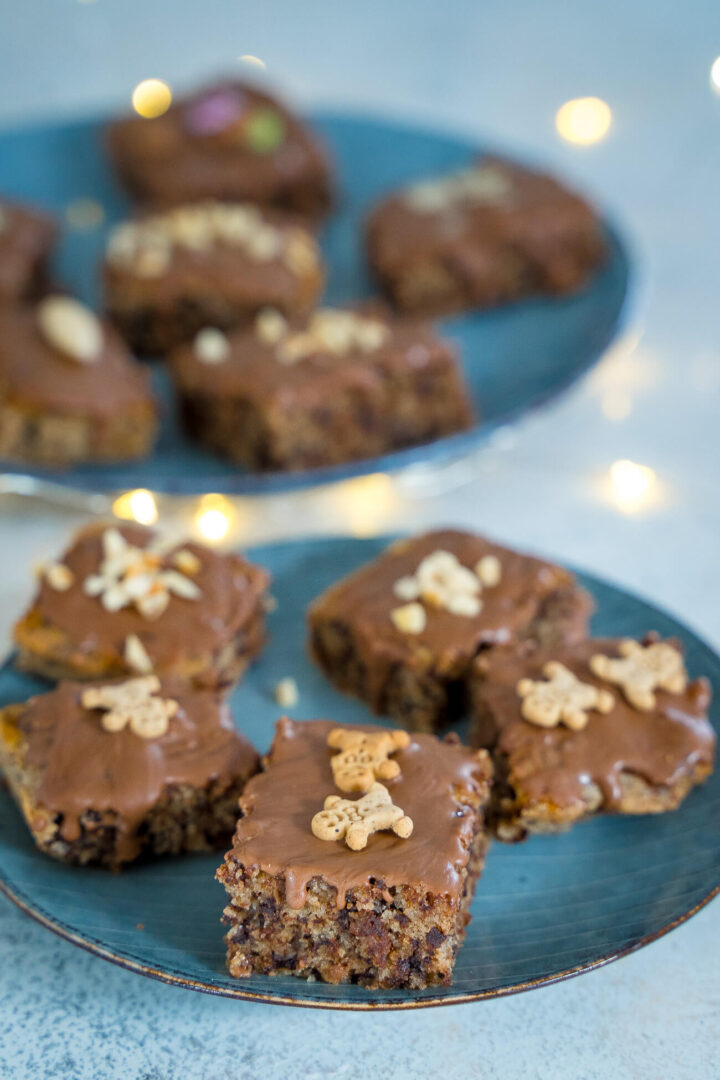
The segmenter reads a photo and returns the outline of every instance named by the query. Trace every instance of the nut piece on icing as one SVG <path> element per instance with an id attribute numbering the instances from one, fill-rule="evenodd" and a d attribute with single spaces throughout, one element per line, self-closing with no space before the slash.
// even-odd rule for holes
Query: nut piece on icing
<path id="1" fill-rule="evenodd" d="M 39 302 L 36 314 L 39 328 L 47 343 L 68 358 L 79 363 L 88 364 L 97 362 L 102 354 L 103 342 L 103 331 L 101 323 L 91 311 L 75 299 L 63 296 L 50 296 Z"/>
<path id="2" fill-rule="evenodd" d="M 132 679 L 120 684 L 105 686 L 92 686 L 83 691 L 81 697 L 82 705 L 87 709 L 103 709 L 102 725 L 105 731 L 116 733 L 128 727 L 137 736 L 148 739 L 159 737 L 167 733 L 170 718 L 176 713 L 179 707 L 176 701 L 155 696 L 160 689 L 160 680 L 155 676 L 151 675 L 141 678 Z"/>
<path id="3" fill-rule="evenodd" d="M 194 351 L 200 362 L 208 364 L 215 364 L 224 362 L 230 354 L 230 345 L 227 337 L 221 330 L 211 327 L 206 327 L 198 332 L 194 340 Z"/>
<path id="4" fill-rule="evenodd" d="M 489 554 L 482 557 L 477 563 L 475 567 L 475 573 L 484 588 L 489 588 L 496 587 L 500 583 L 502 575 L 502 564 L 497 555 Z"/>
<path id="5" fill-rule="evenodd" d="M 50 587 L 57 591 L 63 592 L 69 590 L 75 581 L 75 577 L 72 571 L 65 564 L 57 562 L 50 562 L 44 569 L 44 577 Z"/>
<path id="6" fill-rule="evenodd" d="M 321 840 L 334 841 L 344 838 L 347 846 L 356 851 L 364 849 L 370 836 L 377 831 L 392 830 L 397 836 L 406 839 L 412 834 L 413 822 L 402 809 L 394 805 L 386 786 L 375 782 L 369 792 L 357 801 L 343 799 L 335 795 L 328 796 L 324 802 L 324 809 L 312 817 L 311 827 L 313 834 Z"/>
<path id="7" fill-rule="evenodd" d="M 394 609 L 389 613 L 393 623 L 400 632 L 408 634 L 419 634 L 425 629 L 427 621 L 427 616 L 424 608 L 421 603 L 413 602 Z"/>
<path id="8" fill-rule="evenodd" d="M 517 692 L 523 700 L 521 711 L 524 718 L 538 726 L 550 728 L 562 723 L 572 730 L 582 730 L 588 722 L 587 710 L 592 709 L 606 714 L 612 710 L 615 700 L 613 695 L 590 684 L 581 682 L 569 669 L 559 662 L 551 661 L 544 665 L 542 673 L 548 681 L 534 681 L 528 678 L 521 679 L 516 686 Z"/>
<path id="9" fill-rule="evenodd" d="M 345 792 L 368 792 L 376 780 L 388 780 L 396 778 L 400 773 L 400 767 L 398 763 L 389 759 L 389 755 L 400 749 L 406 748 L 410 743 L 410 735 L 404 731 L 381 731 L 369 733 L 338 728 L 331 731 L 327 739 L 328 747 L 342 751 L 331 759 L 334 782 L 339 789 Z"/>
<path id="10" fill-rule="evenodd" d="M 631 639 L 626 639 L 619 644 L 620 658 L 611 658 L 597 653 L 590 660 L 590 668 L 596 676 L 619 686 L 628 702 L 637 709 L 643 711 L 650 711 L 656 706 L 655 689 L 678 694 L 686 690 L 688 679 L 683 658 L 679 651 L 668 643 L 654 642 L 645 646 Z"/>
<path id="11" fill-rule="evenodd" d="M 145 674 L 153 671 L 153 664 L 142 642 L 136 634 L 131 634 L 126 637 L 124 649 L 124 658 L 129 667 L 140 674 Z"/>
<path id="12" fill-rule="evenodd" d="M 268 346 L 275 346 L 288 332 L 288 322 L 281 312 L 272 308 L 264 308 L 256 315 L 254 327 L 256 335 L 261 342 Z"/>
<path id="13" fill-rule="evenodd" d="M 118 529 L 111 527 L 102 533 L 103 557 L 98 572 L 88 576 L 82 585 L 86 595 L 99 598 L 105 610 L 112 613 L 133 605 L 142 616 L 149 620 L 159 618 L 168 607 L 172 595 L 188 600 L 198 600 L 202 593 L 197 584 L 178 570 L 163 567 L 164 542 L 159 539 L 143 549 L 128 543 Z"/>

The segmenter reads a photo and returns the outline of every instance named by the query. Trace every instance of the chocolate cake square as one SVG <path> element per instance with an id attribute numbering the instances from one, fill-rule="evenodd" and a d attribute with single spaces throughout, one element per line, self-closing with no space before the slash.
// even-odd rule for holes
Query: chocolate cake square
<path id="1" fill-rule="evenodd" d="M 236 333 L 207 356 L 204 337 L 171 357 L 171 369 L 189 434 L 216 451 L 255 470 L 293 470 L 338 464 L 425 442 L 468 427 L 473 416 L 453 347 L 434 333 L 428 324 L 342 309 L 318 309 L 306 323 L 290 323 L 272 309 L 261 313 L 252 330 Z"/>
<path id="2" fill-rule="evenodd" d="M 237 821 L 239 796 L 246 781 L 258 770 L 259 756 L 247 740 L 234 730 L 228 706 L 217 692 L 190 688 L 184 681 L 146 676 L 125 681 L 95 684 L 62 683 L 53 691 L 0 709 L 0 766 L 39 850 L 65 863 L 118 869 L 139 857 L 208 850 L 226 844 Z"/>
<path id="3" fill-rule="evenodd" d="M 447 529 L 394 543 L 378 558 L 331 587 L 309 609 L 310 647 L 315 660 L 335 686 L 364 700 L 374 712 L 389 715 L 410 730 L 430 731 L 462 717 L 467 705 L 467 681 L 476 655 L 499 644 L 532 641 L 560 643 L 583 638 L 593 604 L 568 570 L 500 546 L 474 534 Z"/>
<path id="4" fill-rule="evenodd" d="M 157 412 L 147 373 L 132 357 L 117 332 L 78 302 L 66 296 L 48 296 L 35 305 L 0 305 L 0 459 L 63 467 L 79 463 L 96 463 L 129 460 L 146 456 L 152 448 L 157 428 Z"/>
<path id="5" fill-rule="evenodd" d="M 387 197 L 372 210 L 367 223 L 366 242 L 370 265 L 386 295 L 400 310 L 427 315 L 493 306 L 533 294 L 563 295 L 582 288 L 607 255 L 602 225 L 590 205 L 549 176 L 496 157 L 486 156 L 464 169 L 416 183 Z"/>
<path id="6" fill-rule="evenodd" d="M 453 965 L 469 919 L 468 911 L 488 846 L 483 817 L 489 791 L 490 764 L 484 751 L 471 751 L 452 736 L 443 742 L 430 735 L 416 735 L 398 747 L 391 732 L 369 727 L 336 728 L 328 721 L 297 722 L 280 720 L 265 770 L 247 785 L 241 801 L 242 814 L 231 848 L 217 874 L 230 897 L 225 912 L 228 969 L 232 975 L 291 974 L 335 983 L 350 981 L 366 986 L 418 988 L 451 982 Z M 352 775 L 350 782 L 331 764 L 337 747 Z"/>
<path id="7" fill-rule="evenodd" d="M 712 691 L 704 678 L 689 681 L 679 645 L 650 636 L 641 642 L 624 639 L 593 639 L 520 653 L 500 648 L 479 656 L 471 683 L 474 715 L 470 743 L 490 749 L 494 757 L 496 782 L 493 794 L 493 818 L 497 835 L 503 840 L 520 840 L 530 833 L 560 831 L 597 813 L 644 814 L 675 810 L 693 786 L 700 783 L 712 772 L 716 737 L 707 716 Z"/>
<path id="8" fill-rule="evenodd" d="M 0 304 L 32 299 L 40 295 L 48 283 L 48 263 L 56 238 L 57 226 L 50 216 L 31 208 L 0 198 Z"/>
<path id="9" fill-rule="evenodd" d="M 250 325 L 259 311 L 270 305 L 287 316 L 305 316 L 317 301 L 324 285 L 324 271 L 317 243 L 307 229 L 268 217 L 267 213 L 251 204 L 207 202 L 184 206 L 120 224 L 110 234 L 104 267 L 105 300 L 109 315 L 136 352 L 147 355 L 162 354 L 174 346 L 190 340 L 206 326 L 221 330 Z"/>
<path id="10" fill-rule="evenodd" d="M 208 687 L 229 686 L 238 681 L 264 644 L 265 601 L 269 578 L 265 570 L 236 553 L 224 554 L 197 543 L 171 541 L 142 526 L 126 523 L 115 525 L 92 524 L 79 532 L 59 560 L 42 567 L 37 594 L 14 630 L 18 667 L 52 679 L 94 680 L 136 674 L 174 675 Z"/>
<path id="11" fill-rule="evenodd" d="M 111 126 L 108 133 L 109 149 L 119 176 L 132 197 L 143 203 L 167 206 L 212 199 L 254 202 L 315 219 L 328 209 L 331 199 L 330 165 L 325 150 L 313 133 L 284 105 L 268 93 L 240 81 L 222 81 L 177 101 L 163 115 L 150 119 L 135 117 L 123 119 Z"/>

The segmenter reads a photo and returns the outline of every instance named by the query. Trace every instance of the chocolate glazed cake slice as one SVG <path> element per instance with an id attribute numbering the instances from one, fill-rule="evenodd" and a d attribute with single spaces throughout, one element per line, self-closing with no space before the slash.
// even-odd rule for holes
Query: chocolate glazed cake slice
<path id="1" fill-rule="evenodd" d="M 334 982 L 353 981 L 369 987 L 418 987 L 450 983 L 454 960 L 465 933 L 470 905 L 487 846 L 483 812 L 489 794 L 490 766 L 485 751 L 471 751 L 450 735 L 445 742 L 424 734 L 397 741 L 399 733 L 368 727 L 337 729 L 328 721 L 299 722 L 281 720 L 263 773 L 248 784 L 241 801 L 242 814 L 232 847 L 216 875 L 227 889 L 228 967 L 231 975 L 291 974 Z M 352 765 L 349 776 L 332 763 L 343 758 Z"/>
<path id="2" fill-rule="evenodd" d="M 498 836 L 505 840 L 523 839 L 528 833 L 560 831 L 597 813 L 646 814 L 675 810 L 693 787 L 706 779 L 713 769 L 716 737 L 707 715 L 712 690 L 704 678 L 689 681 L 679 645 L 650 636 L 642 642 L 619 639 L 592 639 L 569 646 L 539 649 L 522 656 L 502 648 L 479 657 L 471 684 L 474 716 L 470 737 L 472 745 L 487 747 L 495 757 L 496 783 L 493 794 L 493 822 Z"/>
<path id="3" fill-rule="evenodd" d="M 504 643 L 519 646 L 527 642 L 567 643 L 584 637 L 593 602 L 568 570 L 502 547 L 473 534 L 447 529 L 392 544 L 379 558 L 332 586 L 312 604 L 308 614 L 311 652 L 317 663 L 336 686 L 361 698 L 377 713 L 388 715 L 410 730 L 431 731 L 460 718 L 467 706 L 467 682 L 473 662 L 478 653 Z"/>

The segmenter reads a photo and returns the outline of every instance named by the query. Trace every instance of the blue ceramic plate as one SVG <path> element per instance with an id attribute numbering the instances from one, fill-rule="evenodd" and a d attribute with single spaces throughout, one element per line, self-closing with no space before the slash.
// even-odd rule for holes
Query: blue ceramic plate
<path id="1" fill-rule="evenodd" d="M 595 362 L 617 332 L 628 288 L 628 259 L 619 237 L 608 227 L 609 260 L 583 292 L 566 299 L 536 299 L 495 310 L 444 320 L 443 329 L 461 347 L 466 378 L 481 422 L 471 431 L 387 455 L 340 466 L 291 473 L 250 474 L 189 443 L 181 434 L 164 370 L 156 366 L 156 388 L 164 407 L 163 431 L 155 452 L 147 461 L 127 465 L 83 467 L 64 472 L 32 470 L 33 474 L 84 490 L 115 490 L 142 486 L 161 492 L 191 495 L 208 491 L 242 494 L 289 489 L 461 454 L 499 425 L 555 396 Z M 362 258 L 361 224 L 371 203 L 398 184 L 469 162 L 480 148 L 461 139 L 377 120 L 320 114 L 311 119 L 332 150 L 339 171 L 340 204 L 322 236 L 323 251 L 329 266 L 328 302 L 341 303 L 372 294 Z M 74 200 L 87 197 L 103 204 L 107 225 L 127 215 L 129 208 L 116 186 L 102 151 L 102 124 L 85 122 L 11 132 L 0 136 L 0 191 L 43 204 L 59 214 Z M 95 270 L 107 229 L 66 233 L 57 268 L 60 279 L 93 305 L 99 301 Z M 13 470 L 28 473 L 26 466 Z"/>
<path id="2" fill-rule="evenodd" d="M 356 1009 L 403 1008 L 476 1000 L 524 990 L 590 970 L 651 942 L 700 909 L 720 889 L 720 772 L 691 794 L 679 811 L 658 817 L 595 819 L 562 836 L 534 838 L 522 846 L 493 845 L 475 898 L 467 940 L 457 956 L 453 986 L 422 991 L 371 991 L 355 986 L 335 986 L 288 977 L 262 977 L 234 980 L 226 974 L 220 917 L 225 893 L 213 877 L 220 855 L 187 856 L 129 868 L 120 875 L 66 867 L 38 853 L 8 793 L 0 791 L 0 886 L 26 912 L 68 940 L 132 970 L 172 983 L 211 993 L 288 1004 Z M 308 603 L 322 588 L 378 553 L 388 540 L 332 539 L 257 548 L 251 555 L 272 570 L 278 609 L 270 618 L 271 640 L 265 654 L 232 697 L 236 723 L 263 751 L 268 748 L 279 711 L 271 691 L 280 678 L 293 674 L 301 692 L 296 718 L 331 717 L 340 723 L 368 721 L 365 707 L 333 690 L 305 657 L 304 613 Z M 651 628 L 684 641 L 690 672 L 708 674 L 717 690 L 720 685 L 720 659 L 680 623 L 643 601 L 595 579 L 583 577 L 599 605 L 593 629 L 601 635 L 640 635 Z M 44 686 L 6 667 L 0 674 L 0 705 L 26 698 Z M 720 707 L 714 706 L 715 727 L 720 726 Z"/>

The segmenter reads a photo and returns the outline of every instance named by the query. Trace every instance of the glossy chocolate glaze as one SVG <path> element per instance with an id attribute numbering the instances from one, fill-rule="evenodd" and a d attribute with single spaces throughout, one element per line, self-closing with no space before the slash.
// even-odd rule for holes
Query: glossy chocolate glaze
<path id="1" fill-rule="evenodd" d="M 100 711 L 85 709 L 80 700 L 86 685 L 62 682 L 55 691 L 29 699 L 17 721 L 26 743 L 24 764 L 38 779 L 34 794 L 35 802 L 52 813 L 60 815 L 59 834 L 70 843 L 81 836 L 80 816 L 86 811 L 117 814 L 116 852 L 119 863 L 136 858 L 142 844 L 137 829 L 171 784 L 203 788 L 215 780 L 224 786 L 255 773 L 260 758 L 247 739 L 234 730 L 229 707 L 216 692 L 193 690 L 177 679 L 162 680 L 160 696 L 177 701 L 180 708 L 170 720 L 167 733 L 158 739 L 147 739 L 137 736 L 128 728 L 114 734 L 103 730 Z"/>
<path id="2" fill-rule="evenodd" d="M 495 201 L 469 201 L 436 212 L 420 212 L 409 203 L 404 191 L 396 192 L 374 209 L 368 220 L 368 240 L 373 262 L 380 273 L 392 277 L 410 263 L 440 258 L 465 282 L 469 290 L 485 300 L 497 292 L 500 300 L 507 291 L 517 287 L 516 276 L 531 273 L 533 267 L 542 277 L 551 267 L 561 292 L 564 263 L 562 247 L 569 237 L 586 238 L 589 253 L 599 262 L 604 250 L 604 242 L 595 213 L 583 199 L 566 189 L 550 176 L 528 170 L 512 162 L 488 156 L 479 160 L 478 164 L 489 165 L 507 178 L 509 191 L 506 198 Z M 514 262 L 509 257 L 514 252 L 518 259 Z"/>
<path id="3" fill-rule="evenodd" d="M 191 577 L 202 593 L 198 600 L 189 600 L 173 595 L 164 613 L 158 618 L 150 620 L 142 616 L 134 606 L 112 613 L 106 611 L 99 598 L 86 596 L 82 582 L 97 571 L 102 560 L 102 534 L 106 525 L 93 525 L 81 531 L 60 560 L 73 572 L 75 580 L 71 588 L 63 592 L 55 590 L 43 579 L 31 608 L 42 620 L 59 629 L 74 643 L 76 653 L 101 651 L 111 657 L 122 656 L 127 635 L 136 634 L 140 639 L 158 672 L 163 672 L 184 657 L 201 658 L 217 652 L 255 619 L 269 578 L 265 570 L 250 563 L 239 554 L 223 554 L 195 542 L 180 542 L 164 557 L 164 565 L 171 566 L 173 553 L 181 549 L 190 550 L 200 560 L 200 570 Z M 143 548 L 157 535 L 151 530 L 133 523 L 116 526 L 130 544 Z"/>
<path id="4" fill-rule="evenodd" d="M 342 841 L 331 842 L 318 839 L 311 833 L 311 818 L 322 808 L 326 795 L 341 794 L 334 785 L 330 760 L 334 752 L 327 747 L 327 735 L 336 725 L 329 721 L 297 722 L 287 719 L 280 720 L 265 771 L 247 785 L 240 803 L 245 816 L 239 821 L 234 843 L 219 874 L 222 878 L 234 862 L 285 879 L 287 905 L 296 909 L 304 907 L 307 884 L 318 876 L 337 889 L 337 907 L 344 907 L 347 892 L 375 880 L 389 887 L 407 885 L 456 898 L 461 889 L 477 815 L 470 807 L 485 803 L 490 769 L 486 754 L 471 751 L 456 741 L 441 742 L 430 735 L 414 735 L 409 747 L 393 755 L 401 770 L 399 777 L 386 783 L 393 801 L 414 821 L 412 836 L 403 840 L 391 832 L 378 832 L 370 837 L 366 848 L 354 852 Z"/>
<path id="5" fill-rule="evenodd" d="M 481 719 L 470 739 L 477 745 L 492 747 L 507 761 L 509 785 L 518 787 L 523 805 L 543 803 L 559 809 L 584 805 L 583 793 L 588 783 L 596 784 L 601 791 L 604 810 L 617 809 L 622 795 L 620 780 L 622 772 L 639 776 L 652 786 L 669 787 L 692 773 L 697 764 L 712 766 L 716 737 L 707 715 L 712 690 L 705 678 L 689 683 L 685 692 L 677 695 L 656 690 L 656 709 L 640 712 L 627 703 L 620 688 L 598 679 L 590 670 L 589 659 L 597 653 L 617 657 L 619 639 L 590 639 L 570 647 L 538 651 L 524 656 L 514 655 L 508 650 L 497 650 L 478 660 L 477 699 L 480 703 Z M 521 700 L 515 689 L 520 678 L 542 679 L 542 667 L 550 660 L 559 660 L 582 681 L 612 692 L 616 703 L 607 715 L 590 709 L 585 729 L 573 732 L 563 725 L 549 729 L 540 728 L 521 717 Z"/>
<path id="6" fill-rule="evenodd" d="M 96 363 L 83 363 L 72 360 L 48 344 L 39 330 L 34 306 L 0 308 L 0 391 L 4 399 L 25 408 L 83 417 L 110 417 L 129 407 L 152 403 L 148 371 L 134 361 L 117 332 L 107 324 L 103 324 L 103 352 Z"/>
<path id="7" fill-rule="evenodd" d="M 274 98 L 260 90 L 240 81 L 223 82 L 178 101 L 162 116 L 151 119 L 129 117 L 114 124 L 109 131 L 110 147 L 120 170 L 143 198 L 156 205 L 175 205 L 205 198 L 242 199 L 263 204 L 286 202 L 288 193 L 296 186 L 322 189 L 327 200 L 329 184 L 329 165 L 324 149 L 303 123 Z M 273 152 L 257 153 L 242 144 L 222 137 L 192 134 L 186 123 L 188 110 L 212 92 L 229 90 L 241 93 L 251 108 L 270 107 L 282 117 L 286 137 Z"/>
<path id="8" fill-rule="evenodd" d="M 239 244 L 216 243 L 199 250 L 178 244 L 172 245 L 168 269 L 154 277 L 143 276 L 127 266 L 106 259 L 103 268 L 107 296 L 110 307 L 151 306 L 155 309 L 172 309 L 178 302 L 191 298 L 194 303 L 201 304 L 204 299 L 215 308 L 223 302 L 239 305 L 252 311 L 268 306 L 290 312 L 308 307 L 322 288 L 323 274 L 320 264 L 301 276 L 287 265 L 283 253 L 266 260 L 253 259 Z"/>
<path id="9" fill-rule="evenodd" d="M 325 350 L 319 351 L 293 363 L 283 363 L 278 359 L 277 347 L 264 344 L 253 330 L 240 331 L 230 336 L 231 353 L 225 362 L 210 365 L 200 362 L 191 345 L 180 350 L 172 357 L 172 370 L 181 390 L 186 393 L 200 392 L 223 396 L 239 396 L 257 405 L 273 398 L 286 407 L 299 400 L 306 409 L 314 403 L 322 405 L 340 391 L 371 392 L 390 378 L 406 378 L 409 371 L 420 377 L 425 369 L 436 370 L 438 364 L 449 365 L 456 363 L 454 348 L 439 337 L 428 323 L 406 320 L 383 320 L 390 328 L 390 334 L 382 345 L 371 352 L 352 351 L 344 356 Z M 292 329 L 300 329 L 302 324 L 294 320 Z"/>
<path id="10" fill-rule="evenodd" d="M 43 265 L 50 252 L 57 230 L 55 224 L 49 216 L 0 198 L 0 301 L 17 300 L 31 293 L 39 283 L 38 274 L 43 271 Z"/>
<path id="11" fill-rule="evenodd" d="M 350 630 L 354 649 L 366 672 L 368 699 L 377 702 L 392 668 L 398 664 L 449 679 L 460 678 L 481 647 L 511 641 L 527 633 L 532 622 L 542 611 L 543 602 L 556 591 L 576 588 L 574 576 L 562 568 L 500 546 L 473 534 L 448 529 L 435 531 L 392 545 L 381 557 L 336 584 L 314 602 L 309 612 L 310 625 L 336 622 Z M 422 559 L 439 549 L 454 553 L 460 563 L 472 570 L 483 556 L 496 555 L 503 571 L 499 585 L 482 590 L 482 609 L 476 617 L 467 617 L 426 605 L 427 623 L 421 634 L 404 634 L 394 626 L 390 612 L 404 603 L 393 592 L 394 583 L 403 576 L 413 575 Z M 567 628 L 568 635 L 582 637 L 591 605 L 589 599 L 578 606 L 576 624 Z"/>

